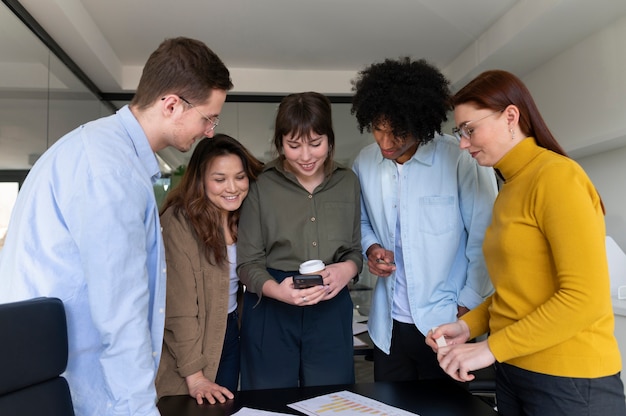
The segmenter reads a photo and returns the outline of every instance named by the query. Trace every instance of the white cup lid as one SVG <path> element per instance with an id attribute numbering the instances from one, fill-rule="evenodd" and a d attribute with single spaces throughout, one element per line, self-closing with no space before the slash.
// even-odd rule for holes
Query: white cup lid
<path id="1" fill-rule="evenodd" d="M 302 263 L 299 267 L 299 272 L 302 274 L 310 274 L 321 271 L 325 268 L 325 265 L 323 261 L 319 260 L 310 260 Z"/>

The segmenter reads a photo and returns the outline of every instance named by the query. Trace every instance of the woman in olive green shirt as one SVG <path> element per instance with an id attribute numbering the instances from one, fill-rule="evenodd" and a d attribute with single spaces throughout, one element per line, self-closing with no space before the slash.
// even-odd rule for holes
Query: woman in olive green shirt
<path id="1" fill-rule="evenodd" d="M 334 144 L 330 103 L 323 95 L 312 92 L 288 95 L 279 105 L 273 142 L 280 157 L 266 165 L 263 172 L 251 187 L 242 207 L 239 230 L 237 270 L 241 281 L 246 285 L 241 333 L 241 390 L 354 383 L 352 321 L 353 306 L 346 285 L 361 271 L 362 261 L 360 241 L 360 188 L 355 173 L 332 160 Z M 320 259 L 327 265 L 322 274 L 325 285 L 304 289 L 294 289 L 292 279 L 301 263 L 310 259 Z"/>

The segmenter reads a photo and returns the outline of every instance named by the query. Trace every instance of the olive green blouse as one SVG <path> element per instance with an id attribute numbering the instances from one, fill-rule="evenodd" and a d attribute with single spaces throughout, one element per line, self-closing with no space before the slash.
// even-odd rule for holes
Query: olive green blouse
<path id="1" fill-rule="evenodd" d="M 360 187 L 357 177 L 351 170 L 336 164 L 331 174 L 310 194 L 297 180 L 294 174 L 284 170 L 281 158 L 267 164 L 256 182 L 250 184 L 249 194 L 243 203 L 238 231 L 237 256 L 238 262 L 237 271 L 240 279 L 252 293 L 262 294 L 263 283 L 272 278 L 266 268 L 287 271 L 297 271 L 301 262 L 311 259 L 320 259 L 329 264 L 350 260 L 354 261 L 360 272 L 363 262 L 360 240 Z"/>

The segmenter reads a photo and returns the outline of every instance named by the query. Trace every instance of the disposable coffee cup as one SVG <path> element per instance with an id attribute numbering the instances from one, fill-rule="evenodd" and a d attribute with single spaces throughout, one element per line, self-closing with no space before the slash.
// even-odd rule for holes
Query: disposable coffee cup
<path id="1" fill-rule="evenodd" d="M 318 274 L 325 269 L 325 265 L 323 261 L 315 259 L 316 260 L 309 260 L 302 263 L 299 267 L 299 273 L 305 275 Z"/>

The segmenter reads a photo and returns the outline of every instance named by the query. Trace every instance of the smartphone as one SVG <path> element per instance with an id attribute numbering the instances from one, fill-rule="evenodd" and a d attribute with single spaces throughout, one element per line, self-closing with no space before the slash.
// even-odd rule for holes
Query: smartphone
<path id="1" fill-rule="evenodd" d="M 293 280 L 294 288 L 298 289 L 302 289 L 312 287 L 318 285 L 323 285 L 323 279 L 321 275 L 294 275 Z"/>

